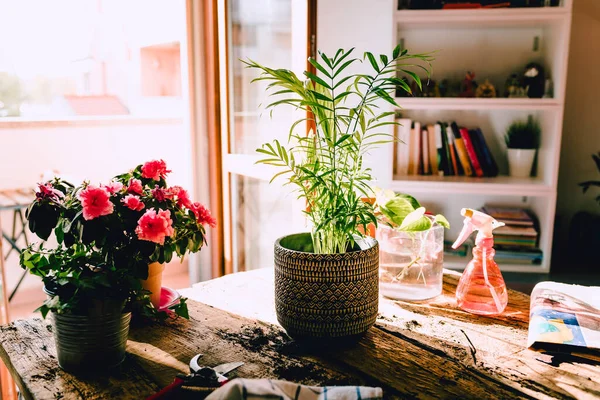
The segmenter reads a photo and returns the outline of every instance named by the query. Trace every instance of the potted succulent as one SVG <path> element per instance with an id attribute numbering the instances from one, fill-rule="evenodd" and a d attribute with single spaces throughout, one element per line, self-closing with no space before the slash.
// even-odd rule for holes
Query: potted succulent
<path id="1" fill-rule="evenodd" d="M 308 133 L 295 133 L 295 128 L 307 119 L 301 119 L 292 125 L 287 146 L 276 140 L 256 150 L 265 157 L 258 162 L 281 168 L 272 179 L 283 176 L 306 202 L 305 213 L 313 231 L 281 237 L 275 244 L 275 299 L 278 322 L 293 336 L 318 337 L 337 337 L 364 334 L 375 322 L 378 309 L 378 272 L 379 250 L 376 240 L 364 235 L 369 224 L 377 224 L 373 203 L 362 199 L 375 197 L 370 187 L 371 171 L 363 165 L 363 156 L 376 145 L 392 139 L 380 131 L 382 127 L 393 124 L 393 112 L 379 112 L 380 104 L 386 102 L 398 107 L 392 95 L 398 87 L 411 91 L 407 82 L 395 77 L 399 69 L 406 72 L 421 86 L 417 74 L 405 68 L 413 65 L 411 59 L 429 63 L 429 55 L 411 55 L 397 46 L 390 57 L 366 52 L 362 60 L 352 57 L 353 50 L 338 50 L 332 58 L 319 51 L 320 60 L 308 59 L 319 75 L 306 71 L 307 81 L 302 80 L 289 70 L 268 68 L 250 60 L 245 61 L 246 66 L 262 72 L 254 81 L 266 81 L 275 99 L 267 108 L 290 105 L 309 113 L 309 125 L 315 127 Z M 346 73 L 363 60 L 375 71 L 372 75 L 361 73 Z M 427 68 L 416 64 L 427 72 Z"/>
<path id="2" fill-rule="evenodd" d="M 449 229 L 449 224 L 446 218 L 440 214 L 434 216 L 428 213 L 413 196 L 405 194 L 397 194 L 389 190 L 376 190 L 376 201 L 375 205 L 379 223 L 376 236 L 380 246 L 380 293 L 387 297 L 403 300 L 425 300 L 436 296 L 442 293 L 443 271 L 444 229 Z"/>
<path id="3" fill-rule="evenodd" d="M 531 174 L 535 157 L 536 151 L 539 145 L 539 141 L 541 130 L 539 123 L 530 115 L 526 121 L 515 121 L 509 127 L 505 135 L 505 140 L 508 154 L 509 170 L 510 177 L 529 177 Z"/>
<path id="4" fill-rule="evenodd" d="M 205 225 L 214 226 L 215 222 L 207 209 L 200 204 L 191 202 L 186 191 L 178 186 L 168 187 L 164 178 L 169 171 L 161 160 L 143 164 L 103 185 L 93 185 L 86 181 L 79 187 L 58 178 L 39 185 L 34 202 L 27 209 L 29 229 L 45 241 L 54 233 L 57 245 L 47 249 L 42 244 L 29 246 L 20 256 L 21 266 L 42 279 L 48 298 L 39 309 L 44 317 L 50 312 L 54 328 L 59 365 L 65 370 L 78 371 L 88 366 L 96 368 L 113 366 L 123 361 L 131 311 L 161 319 L 173 314 L 189 317 L 184 297 L 168 311 L 161 311 L 151 300 L 157 289 L 148 290 L 144 288 L 151 264 L 169 262 L 174 254 L 182 257 L 188 252 L 198 251 L 204 243 Z"/>

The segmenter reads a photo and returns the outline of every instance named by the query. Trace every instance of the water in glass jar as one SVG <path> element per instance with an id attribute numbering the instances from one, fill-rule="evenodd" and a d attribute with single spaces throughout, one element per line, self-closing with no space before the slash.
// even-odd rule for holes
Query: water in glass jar
<path id="1" fill-rule="evenodd" d="M 380 245 L 380 291 L 382 295 L 395 299 L 410 300 L 425 300 L 441 294 L 443 277 L 443 228 L 439 231 L 410 234 L 402 233 L 391 230 L 377 234 Z"/>

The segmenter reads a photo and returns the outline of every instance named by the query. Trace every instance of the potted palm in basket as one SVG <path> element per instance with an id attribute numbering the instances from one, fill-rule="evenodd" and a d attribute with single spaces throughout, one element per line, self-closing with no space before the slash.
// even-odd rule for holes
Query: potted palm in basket
<path id="1" fill-rule="evenodd" d="M 319 75 L 306 71 L 306 82 L 286 69 L 271 69 L 250 60 L 245 61 L 247 67 L 259 70 L 262 74 L 254 81 L 267 81 L 267 88 L 276 98 L 267 108 L 289 105 L 308 112 L 309 117 L 295 122 L 291 127 L 287 146 L 276 140 L 256 150 L 265 157 L 258 162 L 281 168 L 272 179 L 283 176 L 306 202 L 305 213 L 313 231 L 281 237 L 275 244 L 275 294 L 277 319 L 289 334 L 296 336 L 321 337 L 336 337 L 356 335 L 366 332 L 375 322 L 378 308 L 378 270 L 379 252 L 376 240 L 364 234 L 369 224 L 378 224 L 372 202 L 363 200 L 374 198 L 370 185 L 372 171 L 363 164 L 363 156 L 377 145 L 393 139 L 381 129 L 393 123 L 393 112 L 381 112 L 378 107 L 386 102 L 398 107 L 392 95 L 398 86 L 410 92 L 408 83 L 395 77 L 399 69 L 413 77 L 420 87 L 421 83 L 417 74 L 407 68 L 417 66 L 428 72 L 418 61 L 428 63 L 429 55 L 411 55 L 397 46 L 390 57 L 381 54 L 378 58 L 367 51 L 362 59 L 353 58 L 353 50 L 338 50 L 332 58 L 319 51 L 320 60 L 308 59 Z M 365 61 L 372 69 L 374 74 L 348 73 L 356 63 Z M 296 133 L 295 128 L 305 121 L 314 127 L 307 133 Z"/>
<path id="2" fill-rule="evenodd" d="M 20 254 L 21 266 L 42 279 L 48 298 L 39 309 L 44 317 L 51 313 L 59 364 L 63 369 L 77 372 L 89 367 L 94 369 L 114 367 L 123 360 L 132 311 L 142 315 L 162 319 L 174 314 L 188 318 L 185 298 L 165 310 L 160 310 L 157 303 L 152 301 L 160 291 L 160 283 L 149 290 L 147 283 L 153 264 L 160 265 L 171 260 L 174 254 L 183 257 L 186 253 L 199 251 L 205 242 L 205 226 L 214 226 L 215 222 L 207 209 L 199 203 L 193 203 L 185 190 L 177 186 L 168 187 L 165 180 L 168 171 L 163 161 L 157 160 L 145 163 L 103 185 L 94 185 L 87 182 L 77 186 L 58 178 L 37 186 L 36 198 L 26 212 L 30 230 L 45 241 L 54 233 L 56 246 L 45 248 L 43 244 L 31 245 Z"/>

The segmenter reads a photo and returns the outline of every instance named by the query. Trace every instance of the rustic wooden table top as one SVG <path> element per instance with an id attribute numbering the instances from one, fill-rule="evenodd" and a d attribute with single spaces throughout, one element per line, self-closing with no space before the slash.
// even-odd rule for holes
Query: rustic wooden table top
<path id="1" fill-rule="evenodd" d="M 430 301 L 415 303 L 381 300 L 379 317 L 375 326 L 361 339 L 354 343 L 316 348 L 297 343 L 287 337 L 276 324 L 273 295 L 273 273 L 271 268 L 232 275 L 199 284 L 182 291 L 189 298 L 190 320 L 176 320 L 160 326 L 131 327 L 126 361 L 108 376 L 76 377 L 58 369 L 50 323 L 39 319 L 20 320 L 0 328 L 0 356 L 11 371 L 25 399 L 139 399 L 151 394 L 172 381 L 176 372 L 187 372 L 189 359 L 199 352 L 207 366 L 225 362 L 242 361 L 246 363 L 237 372 L 239 377 L 284 379 L 307 384 L 327 385 L 356 384 L 382 387 L 387 398 L 579 398 L 600 397 L 600 366 L 581 360 L 545 355 L 526 349 L 529 297 L 512 290 L 509 295 L 509 306 L 501 317 L 477 317 L 461 311 L 455 306 L 454 293 L 459 275 L 448 271 L 444 277 L 444 294 Z M 186 395 L 198 398 L 197 393 L 181 392 Z"/>

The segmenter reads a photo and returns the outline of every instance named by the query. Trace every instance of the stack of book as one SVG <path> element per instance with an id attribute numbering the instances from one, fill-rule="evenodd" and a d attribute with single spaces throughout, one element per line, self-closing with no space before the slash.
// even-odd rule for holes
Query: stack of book
<path id="1" fill-rule="evenodd" d="M 531 264 L 536 265 L 541 264 L 543 256 L 542 251 L 537 248 L 539 233 L 534 220 L 529 212 L 521 208 L 501 207 L 484 206 L 481 211 L 506 224 L 506 225 L 494 230 L 494 245 L 496 249 L 496 254 L 495 259 L 497 263 L 524 264 Z"/>
<path id="2" fill-rule="evenodd" d="M 498 175 L 498 168 L 495 160 L 486 142 L 482 132 L 480 128 L 470 129 L 460 127 L 454 122 L 441 122 L 426 125 L 406 118 L 401 118 L 396 120 L 400 125 L 396 127 L 396 136 L 402 143 L 397 144 L 395 153 L 394 176 L 429 175 L 483 177 L 493 177 Z"/>

